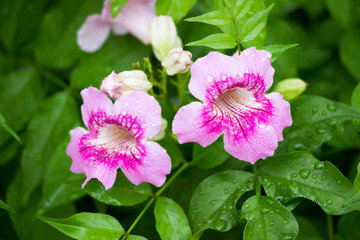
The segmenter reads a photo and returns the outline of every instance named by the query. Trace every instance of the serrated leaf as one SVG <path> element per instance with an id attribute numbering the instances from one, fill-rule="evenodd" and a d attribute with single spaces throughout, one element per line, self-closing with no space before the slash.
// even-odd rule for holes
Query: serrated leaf
<path id="1" fill-rule="evenodd" d="M 316 159 L 308 152 L 293 152 L 268 158 L 264 161 L 259 162 L 259 169 L 258 173 L 262 184 L 267 194 L 285 203 L 295 198 L 300 197 L 308 199 L 317 203 L 326 213 L 336 215 L 341 215 L 356 209 L 360 209 L 360 203 L 353 201 L 347 201 L 355 195 L 353 187 L 350 181 L 342 175 L 340 171 L 328 161 L 323 162 Z"/>
<path id="2" fill-rule="evenodd" d="M 15 213 L 14 208 L 13 210 L 10 206 L 0 199 L 0 208 L 4 209 L 13 213 Z"/>
<path id="3" fill-rule="evenodd" d="M 265 10 L 260 11 L 252 16 L 241 29 L 240 38 L 241 38 L 240 42 L 247 42 L 252 40 L 256 38 L 260 33 L 264 27 L 265 27 L 268 15 L 274 4 L 269 5 Z"/>
<path id="4" fill-rule="evenodd" d="M 7 124 L 6 120 L 2 114 L 0 112 L 0 126 L 2 127 L 9 133 L 20 143 L 22 143 L 21 139 L 20 138 L 16 132 Z"/>
<path id="5" fill-rule="evenodd" d="M 194 22 L 200 22 L 208 24 L 213 25 L 219 26 L 227 24 L 232 22 L 233 20 L 229 13 L 224 11 L 218 10 L 219 11 L 214 11 L 206 13 L 202 15 L 185 19 L 185 21 Z"/>
<path id="6" fill-rule="evenodd" d="M 88 194 L 99 201 L 103 202 L 109 205 L 120 206 L 132 206 L 142 202 L 149 198 L 152 194 L 152 189 L 148 183 L 143 183 L 139 185 L 134 185 L 119 171 L 115 182 L 112 188 L 105 190 L 104 186 L 98 180 L 94 179 L 90 180 L 86 185 L 84 189 Z"/>
<path id="7" fill-rule="evenodd" d="M 209 47 L 215 49 L 230 49 L 235 48 L 237 44 L 233 36 L 227 33 L 217 33 L 208 36 L 200 40 L 188 43 L 186 46 L 202 46 Z"/>
<path id="8" fill-rule="evenodd" d="M 159 15 L 167 15 L 172 17 L 175 23 L 179 22 L 179 20 L 186 16 L 186 15 L 190 10 L 197 0 L 180 0 L 182 1 L 176 0 L 157 0 L 155 5 L 156 7 L 156 14 Z"/>
<path id="9" fill-rule="evenodd" d="M 222 139 L 219 139 L 209 146 L 205 148 L 202 147 L 198 144 L 194 144 L 193 150 L 192 161 L 196 165 L 201 168 L 208 169 L 216 167 L 222 164 L 230 157 L 229 153 L 224 150 L 224 146 L 223 141 Z"/>
<path id="10" fill-rule="evenodd" d="M 76 124 L 80 122 L 79 110 L 75 101 L 67 92 L 60 92 L 45 101 L 43 105 L 29 123 L 24 142 L 26 142 L 26 146 L 23 150 L 21 160 L 21 167 L 23 175 L 24 186 L 23 193 L 23 201 L 26 202 L 33 190 L 39 185 L 43 178 L 45 170 L 57 146 L 67 139 L 68 139 L 70 129 Z"/>
<path id="11" fill-rule="evenodd" d="M 66 140 L 66 141 L 60 144 L 55 150 L 53 155 L 50 160 L 45 172 L 44 181 L 41 199 L 37 214 L 40 215 L 44 213 L 47 209 L 55 207 L 72 201 L 86 195 L 85 191 L 82 190 L 81 185 L 84 180 L 84 175 L 74 173 L 70 171 L 71 162 L 71 158 L 66 154 L 66 148 L 70 140 Z"/>
<path id="12" fill-rule="evenodd" d="M 112 16 L 115 17 L 116 17 L 116 15 L 120 12 L 123 7 L 128 1 L 129 0 L 111 0 L 111 8 Z"/>
<path id="13" fill-rule="evenodd" d="M 169 198 L 163 197 L 159 197 L 156 202 L 154 211 L 156 223 L 156 228 L 162 240 L 175 239 L 190 240 L 191 236 L 191 230 L 187 218 L 182 209 L 176 202 Z"/>
<path id="14" fill-rule="evenodd" d="M 238 200 L 244 193 L 253 189 L 254 188 L 253 175 L 252 173 L 235 170 L 228 170 L 230 171 L 221 172 L 210 176 L 200 183 L 195 190 L 191 198 L 189 210 L 189 218 L 191 227 L 194 233 L 210 228 L 219 231 L 228 231 L 234 226 L 238 224 L 238 214 L 236 210 L 236 204 Z"/>
<path id="15" fill-rule="evenodd" d="M 267 196 L 254 196 L 246 200 L 242 207 L 241 212 L 241 219 L 246 219 L 247 221 L 244 231 L 243 240 L 252 240 L 254 239 L 261 240 L 294 239 L 295 239 L 299 231 L 299 227 L 295 218 L 291 212 L 277 201 L 271 197 Z"/>
<path id="16" fill-rule="evenodd" d="M 360 81 L 360 67 L 359 69 L 360 61 L 360 55 L 358 54 L 360 51 L 359 38 L 360 40 L 360 30 L 356 30 L 358 31 L 353 31 L 349 32 L 346 34 L 344 36 L 341 40 L 339 48 L 340 54 L 340 58 L 343 64 L 353 77 L 359 81 Z"/>
<path id="17" fill-rule="evenodd" d="M 283 133 L 284 137 L 284 141 L 280 143 L 276 153 L 289 152 L 300 150 L 311 150 L 321 145 L 322 143 L 331 139 L 337 124 L 347 120 L 360 119 L 360 112 L 353 108 L 345 104 L 329 100 L 325 98 L 317 96 L 301 96 L 291 101 L 291 112 L 293 121 L 293 125 L 285 129 Z"/>
<path id="18" fill-rule="evenodd" d="M 90 213 L 82 212 L 74 215 L 68 218 L 62 219 L 56 219 L 45 217 L 40 217 L 40 219 L 55 228 L 67 235 L 75 239 L 84 240 L 92 239 L 101 240 L 116 240 L 120 238 L 123 233 L 124 235 L 124 230 L 120 224 L 116 219 L 109 215 L 97 213 Z"/>
<path id="19" fill-rule="evenodd" d="M 289 49 L 298 45 L 300 44 L 289 44 L 287 45 L 272 45 L 266 46 L 261 48 L 261 50 L 265 50 L 271 53 L 272 55 L 271 59 L 271 63 L 272 63 L 284 52 Z"/>

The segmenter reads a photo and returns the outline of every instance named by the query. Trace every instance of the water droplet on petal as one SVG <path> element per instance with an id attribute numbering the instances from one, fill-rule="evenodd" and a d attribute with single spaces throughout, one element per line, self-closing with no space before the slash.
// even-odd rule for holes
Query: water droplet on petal
<path id="1" fill-rule="evenodd" d="M 271 56 L 271 53 L 267 52 L 266 55 L 267 58 L 271 58 L 272 54 Z"/>
<path id="2" fill-rule="evenodd" d="M 208 82 L 212 82 L 213 80 L 212 76 L 208 76 L 207 79 Z"/>

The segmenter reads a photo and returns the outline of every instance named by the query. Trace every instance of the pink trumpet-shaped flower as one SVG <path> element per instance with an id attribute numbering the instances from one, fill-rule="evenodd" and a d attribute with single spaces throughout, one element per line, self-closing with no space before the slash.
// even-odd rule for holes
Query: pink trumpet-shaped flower
<path id="1" fill-rule="evenodd" d="M 189 87 L 190 92 L 204 103 L 194 102 L 181 108 L 176 115 L 173 122 L 173 133 L 177 135 L 180 143 L 196 142 L 205 147 L 211 144 L 223 133 L 225 150 L 238 159 L 254 163 L 259 159 L 272 155 L 277 147 L 277 142 L 283 140 L 282 132 L 284 128 L 292 124 L 289 103 L 284 100 L 281 94 L 275 92 L 264 95 L 265 91 L 269 89 L 273 82 L 274 69 L 270 65 L 271 54 L 263 50 L 257 50 L 253 47 L 245 50 L 240 55 L 228 56 L 215 52 L 211 52 L 206 56 L 197 60 L 192 66 Z"/>
<path id="2" fill-rule="evenodd" d="M 151 96 L 143 92 L 134 92 L 119 99 L 113 104 L 111 100 L 96 88 L 90 87 L 81 92 L 84 102 L 81 108 L 83 121 L 90 131 L 88 131 L 80 127 L 70 131 L 71 140 L 67 148 L 67 153 L 72 159 L 71 171 L 78 173 L 85 173 L 87 177 L 82 187 L 92 178 L 96 178 L 108 189 L 112 187 L 115 181 L 118 168 L 121 168 L 125 176 L 133 183 L 137 185 L 143 182 L 148 182 L 156 186 L 160 186 L 165 182 L 166 176 L 171 170 L 171 162 L 167 153 L 158 143 L 146 140 L 153 137 L 160 131 L 161 125 L 161 108 L 157 101 Z"/>
<path id="3" fill-rule="evenodd" d="M 83 51 L 90 52 L 94 52 L 101 48 L 101 47 L 107 39 L 111 29 L 112 29 L 115 35 L 122 35 L 128 32 L 137 38 L 145 44 L 150 44 L 150 28 L 152 20 L 156 15 L 155 12 L 155 4 L 156 0 L 129 0 L 120 11 L 115 18 L 112 17 L 110 0 L 105 0 L 101 14 L 94 14 L 89 16 L 77 33 L 77 43 Z"/>

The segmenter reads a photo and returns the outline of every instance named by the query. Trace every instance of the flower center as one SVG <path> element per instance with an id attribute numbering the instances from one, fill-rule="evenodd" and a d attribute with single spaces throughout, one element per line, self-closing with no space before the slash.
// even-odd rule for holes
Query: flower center
<path id="1" fill-rule="evenodd" d="M 103 127 L 99 129 L 98 135 L 96 139 L 95 142 L 103 147 L 113 151 L 122 151 L 128 149 L 132 149 L 136 144 L 136 138 L 127 130 L 120 126 L 114 124 L 110 124 L 108 125 Z"/>
<path id="2" fill-rule="evenodd" d="M 239 87 L 234 88 L 230 89 L 223 93 L 213 102 L 214 110 L 218 116 L 222 115 L 223 117 L 227 116 L 236 118 L 243 117 L 250 111 L 258 110 L 259 107 L 261 107 L 261 103 L 256 102 L 256 99 L 252 93 Z"/>

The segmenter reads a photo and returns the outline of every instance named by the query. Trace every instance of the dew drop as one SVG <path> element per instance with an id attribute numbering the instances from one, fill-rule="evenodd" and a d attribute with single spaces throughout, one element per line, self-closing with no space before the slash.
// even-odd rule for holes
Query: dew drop
<path id="1" fill-rule="evenodd" d="M 303 169 L 300 171 L 300 175 L 303 179 L 307 179 L 309 177 L 310 171 L 309 169 Z"/>
<path id="2" fill-rule="evenodd" d="M 226 78 L 226 75 L 222 75 L 221 79 L 224 80 L 226 80 L 227 76 Z"/>
<path id="3" fill-rule="evenodd" d="M 270 200 L 267 201 L 267 202 L 270 206 L 273 205 L 274 201 Z"/>
<path id="4" fill-rule="evenodd" d="M 246 203 L 244 204 L 244 208 L 249 208 L 250 206 L 250 204 Z"/>
<path id="5" fill-rule="evenodd" d="M 327 178 L 327 176 L 325 174 L 322 178 L 322 180 L 326 180 Z"/>
<path id="6" fill-rule="evenodd" d="M 199 194 L 201 197 L 203 195 L 203 191 L 200 191 Z"/>
<path id="7" fill-rule="evenodd" d="M 313 107 L 312 112 L 313 113 L 317 113 L 318 112 L 318 108 L 317 107 Z"/>
<path id="8" fill-rule="evenodd" d="M 271 210 L 264 208 L 263 208 L 262 211 L 265 215 L 267 213 Z"/>
<path id="9" fill-rule="evenodd" d="M 208 82 L 212 82 L 213 80 L 212 76 L 207 76 L 207 80 Z"/>
<path id="10" fill-rule="evenodd" d="M 267 58 L 271 58 L 271 53 L 267 52 L 266 55 Z"/>
<path id="11" fill-rule="evenodd" d="M 296 173 L 292 173 L 291 176 L 291 178 L 293 178 L 297 177 L 297 174 Z"/>
<path id="12" fill-rule="evenodd" d="M 123 110 L 122 115 L 125 116 L 126 114 L 125 110 L 124 112 Z"/>
<path id="13" fill-rule="evenodd" d="M 126 102 L 124 103 L 125 107 L 128 107 L 130 105 L 128 104 L 130 103 Z"/>
<path id="14" fill-rule="evenodd" d="M 223 220 L 220 219 L 215 221 L 215 226 L 216 230 L 221 231 L 222 231 L 227 227 L 227 223 Z"/>
<path id="15" fill-rule="evenodd" d="M 210 219 L 209 219 L 206 221 L 208 224 L 212 224 L 214 222 Z"/>
<path id="16" fill-rule="evenodd" d="M 326 116 L 327 114 L 326 110 L 325 112 L 324 110 L 321 114 L 322 116 Z"/>
<path id="17" fill-rule="evenodd" d="M 319 162 L 315 163 L 315 164 L 314 168 L 317 169 L 323 169 L 324 167 L 324 162 Z"/>
<path id="18" fill-rule="evenodd" d="M 138 100 L 134 102 L 138 104 L 140 102 Z"/>
<path id="19" fill-rule="evenodd" d="M 213 183 L 211 183 L 210 186 L 213 187 L 216 185 Z"/>
<path id="20" fill-rule="evenodd" d="M 336 106 L 334 104 L 330 103 L 326 105 L 328 106 L 327 107 L 329 111 L 336 111 Z"/>
<path id="21" fill-rule="evenodd" d="M 313 174 L 312 177 L 314 179 L 315 179 L 319 176 L 317 174 Z"/>
<path id="22" fill-rule="evenodd" d="M 281 238 L 283 240 L 293 240 L 294 238 L 292 234 L 291 234 L 285 233 L 287 234 L 283 234 Z"/>
<path id="23" fill-rule="evenodd" d="M 216 203 L 215 199 L 214 201 L 213 199 L 210 203 L 211 205 L 215 205 Z"/>
<path id="24" fill-rule="evenodd" d="M 329 199 L 328 201 L 327 199 L 327 203 L 330 205 L 334 204 L 333 203 L 333 201 Z"/>
<path id="25" fill-rule="evenodd" d="M 337 182 L 338 185 L 341 185 L 342 183 L 341 179 L 340 181 L 339 179 Z"/>
<path id="26" fill-rule="evenodd" d="M 274 222 L 272 221 L 268 224 L 271 226 L 275 225 L 274 224 Z"/>
<path id="27" fill-rule="evenodd" d="M 305 149 L 305 145 L 302 139 L 300 138 L 297 138 L 293 139 L 289 142 L 287 147 L 289 152 L 303 150 Z"/>
<path id="28" fill-rule="evenodd" d="M 328 120 L 328 124 L 329 126 L 333 126 L 337 124 L 337 120 L 334 118 L 332 118 Z"/>
<path id="29" fill-rule="evenodd" d="M 283 220 L 283 224 L 285 225 L 289 223 L 288 222 L 287 220 Z"/>
<path id="30" fill-rule="evenodd" d="M 225 194 L 228 194 L 229 192 L 226 188 L 224 191 Z"/>
<path id="31" fill-rule="evenodd" d="M 327 131 L 323 128 L 317 128 L 316 131 L 318 134 L 323 134 Z"/>

